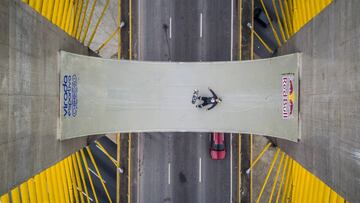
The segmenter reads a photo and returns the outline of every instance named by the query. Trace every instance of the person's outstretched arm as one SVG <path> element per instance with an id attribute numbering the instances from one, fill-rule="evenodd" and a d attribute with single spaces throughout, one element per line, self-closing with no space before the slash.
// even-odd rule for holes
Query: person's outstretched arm
<path id="1" fill-rule="evenodd" d="M 209 90 L 212 94 L 215 99 L 218 98 L 217 96 L 212 89 L 209 88 Z"/>

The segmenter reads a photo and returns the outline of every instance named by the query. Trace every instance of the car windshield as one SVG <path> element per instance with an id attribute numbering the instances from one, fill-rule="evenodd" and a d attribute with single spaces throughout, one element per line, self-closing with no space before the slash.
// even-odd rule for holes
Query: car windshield
<path id="1" fill-rule="evenodd" d="M 216 144 L 214 143 L 212 147 L 213 150 L 219 151 L 223 151 L 225 148 L 224 144 Z"/>

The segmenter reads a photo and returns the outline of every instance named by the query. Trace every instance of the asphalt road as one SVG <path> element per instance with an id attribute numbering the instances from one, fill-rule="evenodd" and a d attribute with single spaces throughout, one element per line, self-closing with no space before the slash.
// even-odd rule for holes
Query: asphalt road
<path id="1" fill-rule="evenodd" d="M 146 133 L 140 134 L 138 146 L 140 150 L 140 170 L 138 194 L 139 202 L 190 202 L 230 202 L 230 156 L 228 152 L 226 160 L 218 161 L 211 160 L 209 153 L 210 137 L 210 133 L 194 134 L 196 133 Z M 228 151 L 231 142 L 228 134 L 225 139 Z"/>
<path id="2" fill-rule="evenodd" d="M 140 38 L 139 46 L 140 60 L 164 61 L 168 60 L 175 61 L 227 61 L 231 59 L 231 4 L 231 0 L 153 0 L 140 0 L 138 10 L 139 22 L 138 35 Z"/>
<path id="3" fill-rule="evenodd" d="M 138 151 L 138 170 L 139 174 L 137 178 L 137 201 L 143 203 L 176 202 L 195 203 L 199 202 L 214 203 L 230 202 L 231 195 L 230 136 L 226 135 L 227 156 L 225 160 L 219 161 L 211 160 L 209 153 L 210 140 L 209 139 L 210 133 L 142 133 L 139 137 L 136 147 Z M 231 0 L 139 0 L 137 16 L 139 20 L 138 29 L 139 42 L 138 51 L 140 60 L 153 61 L 226 61 L 231 60 L 231 36 Z"/>

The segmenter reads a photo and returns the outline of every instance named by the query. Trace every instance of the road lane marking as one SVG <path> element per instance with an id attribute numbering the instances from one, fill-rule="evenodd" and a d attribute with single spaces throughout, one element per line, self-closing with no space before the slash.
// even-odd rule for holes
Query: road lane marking
<path id="1" fill-rule="evenodd" d="M 202 180 L 201 171 L 201 156 L 199 159 L 199 182 L 200 184 Z"/>
<path id="2" fill-rule="evenodd" d="M 106 183 L 106 181 L 101 179 L 91 168 L 88 168 L 90 172 L 94 174 L 99 180 L 105 183 Z"/>
<path id="3" fill-rule="evenodd" d="M 90 201 L 93 202 L 93 199 L 89 196 L 86 195 L 86 193 L 81 191 L 84 196 L 88 198 L 89 198 Z M 80 191 L 79 188 L 78 190 Z"/>
<path id="4" fill-rule="evenodd" d="M 170 16 L 169 23 L 169 37 L 171 40 L 172 36 L 172 19 Z"/>
<path id="5" fill-rule="evenodd" d="M 233 137 L 231 132 L 230 137 L 230 203 L 232 203 L 232 197 L 233 199 L 232 195 L 233 197 L 232 191 L 233 193 L 232 188 L 232 183 L 233 185 L 232 181 L 233 183 L 232 178 L 233 175 L 232 170 L 232 137 Z"/>
<path id="6" fill-rule="evenodd" d="M 202 13 L 200 13 L 200 37 L 202 37 Z"/>
<path id="7" fill-rule="evenodd" d="M 171 178 L 171 165 L 172 164 L 168 163 L 168 184 L 172 183 L 170 182 L 171 180 L 170 176 Z"/>
<path id="8" fill-rule="evenodd" d="M 232 62 L 233 58 L 233 0 L 231 0 L 231 40 L 230 44 L 231 42 L 230 49 L 230 59 Z"/>

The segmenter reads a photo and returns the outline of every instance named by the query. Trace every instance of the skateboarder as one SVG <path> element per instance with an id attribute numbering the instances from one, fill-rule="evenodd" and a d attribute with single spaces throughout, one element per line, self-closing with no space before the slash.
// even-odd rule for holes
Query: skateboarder
<path id="1" fill-rule="evenodd" d="M 217 104 L 222 102 L 221 98 L 220 98 L 215 94 L 213 90 L 209 88 L 209 91 L 212 93 L 212 97 L 206 97 L 198 96 L 197 100 L 198 99 L 203 102 L 202 103 L 198 105 L 196 105 L 196 108 L 202 108 L 206 106 L 211 105 L 210 107 L 205 110 L 210 110 L 214 108 Z"/>

